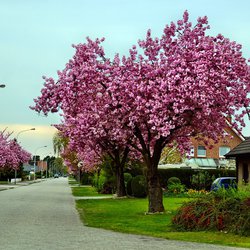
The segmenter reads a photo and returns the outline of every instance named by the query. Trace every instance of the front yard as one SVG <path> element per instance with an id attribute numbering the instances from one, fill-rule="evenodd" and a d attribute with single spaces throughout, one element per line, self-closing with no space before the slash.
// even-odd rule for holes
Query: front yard
<path id="1" fill-rule="evenodd" d="M 76 205 L 83 223 L 87 226 L 99 228 L 103 228 L 119 232 L 145 235 L 175 240 L 191 241 L 195 242 L 219 244 L 224 245 L 250 248 L 250 238 L 222 232 L 176 232 L 171 225 L 171 220 L 177 208 L 181 206 L 186 201 L 190 200 L 190 198 L 186 198 L 164 197 L 164 204 L 166 212 L 162 214 L 148 215 L 146 214 L 148 203 L 147 199 L 128 198 L 120 199 L 103 199 L 77 200 Z M 90 191 L 84 187 L 79 187 L 82 189 L 81 193 L 84 197 L 84 192 L 88 193 Z"/>

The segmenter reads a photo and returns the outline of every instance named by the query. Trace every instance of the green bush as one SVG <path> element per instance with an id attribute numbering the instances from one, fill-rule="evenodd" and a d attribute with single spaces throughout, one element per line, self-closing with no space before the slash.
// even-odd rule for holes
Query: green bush
<path id="1" fill-rule="evenodd" d="M 236 176 L 236 170 L 216 169 L 199 170 L 193 169 L 158 169 L 159 176 L 162 188 L 167 188 L 167 182 L 170 177 L 176 177 L 180 179 L 182 184 L 184 184 L 188 189 L 193 188 L 197 188 L 192 185 L 192 176 L 198 174 L 196 173 L 200 173 L 207 172 L 209 176 L 210 180 L 207 181 L 207 187 L 211 186 L 213 180 L 219 177 L 223 176 L 227 177 L 228 176 Z"/>
<path id="2" fill-rule="evenodd" d="M 174 226 L 178 230 L 188 230 L 186 231 L 194 230 L 222 230 L 226 232 L 230 232 L 246 236 L 250 236 L 250 196 L 246 197 L 247 196 L 246 192 L 245 194 L 231 190 L 225 190 L 222 192 L 211 192 L 210 194 L 201 197 L 185 204 L 178 210 L 172 221 Z"/>
<path id="3" fill-rule="evenodd" d="M 127 186 L 128 181 L 132 179 L 132 175 L 129 173 L 124 173 L 124 177 L 125 187 Z"/>
<path id="4" fill-rule="evenodd" d="M 169 184 L 168 186 L 167 193 L 172 194 L 183 194 L 185 191 L 185 185 L 184 185 L 180 183 L 172 183 L 174 184 Z"/>
<path id="5" fill-rule="evenodd" d="M 167 182 L 167 194 L 183 194 L 185 191 L 185 185 L 181 184 L 181 182 L 179 178 L 177 177 L 170 177 Z"/>
<path id="6" fill-rule="evenodd" d="M 94 176 L 92 180 L 93 184 L 92 185 L 96 188 L 99 193 L 106 194 L 111 194 L 115 192 L 116 188 L 116 182 L 115 178 L 113 162 L 111 158 L 107 156 L 106 155 L 103 159 L 102 163 L 100 164 L 98 168 L 97 173 L 94 174 Z"/>
<path id="7" fill-rule="evenodd" d="M 81 185 L 91 185 L 92 183 L 93 174 L 84 172 L 82 172 L 81 175 Z"/>
<path id="8" fill-rule="evenodd" d="M 102 170 L 99 172 L 95 173 L 92 180 L 92 184 L 96 189 L 98 193 L 101 193 L 103 190 L 105 183 L 107 180 L 107 178 L 106 178 L 103 170 Z"/>
<path id="9" fill-rule="evenodd" d="M 181 184 L 181 180 L 177 177 L 170 177 L 167 182 L 167 186 L 174 184 Z"/>
<path id="10" fill-rule="evenodd" d="M 132 195 L 135 197 L 142 198 L 147 196 L 147 194 L 146 189 L 147 191 L 146 184 L 146 180 L 144 176 L 143 175 L 140 175 L 133 177 L 131 183 Z"/>
<path id="11" fill-rule="evenodd" d="M 192 175 L 191 179 L 191 183 L 192 187 L 193 188 L 197 190 L 210 190 L 211 184 L 215 179 L 215 177 L 213 174 L 212 176 L 207 172 L 209 171 L 203 171 Z"/>
<path id="12" fill-rule="evenodd" d="M 126 187 L 126 192 L 128 196 L 132 196 L 133 195 L 132 190 L 132 186 L 131 188 L 132 179 L 134 178 L 132 178 L 128 180 Z"/>

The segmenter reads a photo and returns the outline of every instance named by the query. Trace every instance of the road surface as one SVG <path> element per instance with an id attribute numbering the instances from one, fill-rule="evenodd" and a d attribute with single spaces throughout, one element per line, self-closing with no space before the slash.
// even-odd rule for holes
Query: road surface
<path id="1" fill-rule="evenodd" d="M 142 236 L 118 233 L 106 230 L 92 228 L 84 226 L 81 221 L 75 208 L 75 202 L 66 178 L 57 178 L 59 179 L 48 180 L 26 186 L 21 186 L 17 188 L 6 190 L 0 192 L 0 250 L 36 250 L 38 249 L 55 250 L 59 249 L 74 250 L 82 249 L 87 250 L 138 250 L 136 249 L 151 250 L 163 249 L 170 250 L 192 250 L 196 249 L 203 250 L 231 250 L 242 249 L 205 244 L 201 244 L 160 239 Z"/>

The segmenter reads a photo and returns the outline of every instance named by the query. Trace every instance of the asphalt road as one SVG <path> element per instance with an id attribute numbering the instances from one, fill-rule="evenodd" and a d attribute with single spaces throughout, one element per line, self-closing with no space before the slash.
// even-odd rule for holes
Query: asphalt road
<path id="1" fill-rule="evenodd" d="M 72 197 L 70 187 L 68 186 L 66 178 L 47 180 L 42 182 L 3 191 L 0 192 L 0 250 L 34 250 L 38 249 L 55 250 L 59 249 L 74 250 L 82 249 L 87 250 L 115 250 L 124 249 L 128 250 L 147 249 L 154 250 L 158 249 L 175 250 L 192 250 L 196 249 L 203 250 L 234 250 L 243 248 L 237 248 L 225 247 L 214 245 L 183 242 L 166 240 L 135 235 L 123 234 L 105 230 L 92 228 L 84 226 L 80 220 L 77 212 L 75 208 L 74 198 Z"/>

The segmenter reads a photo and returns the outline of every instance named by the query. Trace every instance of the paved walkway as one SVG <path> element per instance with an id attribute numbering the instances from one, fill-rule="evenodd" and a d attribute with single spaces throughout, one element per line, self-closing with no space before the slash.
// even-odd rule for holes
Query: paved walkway
<path id="1" fill-rule="evenodd" d="M 53 250 L 62 249 L 69 250 L 71 249 L 76 250 L 80 249 L 87 250 L 134 250 L 141 249 L 145 250 L 149 249 L 184 250 L 194 249 L 205 250 L 234 250 L 243 248 L 234 248 L 218 246 L 206 244 L 200 244 L 167 240 L 142 236 L 118 233 L 110 231 L 83 226 L 75 207 L 74 199 L 71 194 L 66 178 L 59 178 L 16 188 L 3 191 L 0 192 L 0 249 L 7 250 L 27 250 L 31 249 L 35 250 L 40 249 Z"/>
<path id="2" fill-rule="evenodd" d="M 42 181 L 40 180 L 42 179 L 38 179 L 34 181 L 27 181 L 17 182 L 16 184 L 12 183 L 0 184 L 0 191 L 8 189 L 11 189 L 16 188 L 20 186 L 25 186 L 40 182 Z M 45 179 L 41 180 L 44 181 Z"/>

